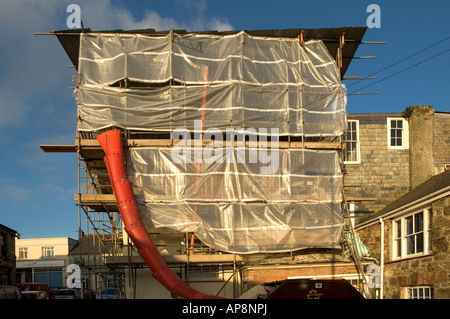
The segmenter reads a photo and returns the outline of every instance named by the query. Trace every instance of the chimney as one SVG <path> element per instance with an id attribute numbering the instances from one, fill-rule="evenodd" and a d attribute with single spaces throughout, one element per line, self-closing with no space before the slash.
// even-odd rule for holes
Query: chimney
<path id="1" fill-rule="evenodd" d="M 409 141 L 410 181 L 410 188 L 414 188 L 434 175 L 434 108 L 431 106 L 409 106 L 403 113 L 409 122 Z"/>

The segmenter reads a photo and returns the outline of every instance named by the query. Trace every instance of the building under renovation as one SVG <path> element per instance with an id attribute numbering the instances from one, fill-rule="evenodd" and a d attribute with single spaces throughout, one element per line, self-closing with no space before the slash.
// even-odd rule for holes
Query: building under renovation
<path id="1" fill-rule="evenodd" d="M 374 262 L 362 258 L 364 247 L 359 244 L 348 217 L 343 186 L 343 135 L 347 128 L 345 85 L 341 82 L 366 30 L 365 26 L 324 29 L 301 29 L 188 33 L 184 30 L 156 31 L 151 29 L 128 31 L 118 30 L 95 32 L 88 29 L 51 32 L 57 37 L 77 71 L 74 77 L 77 121 L 75 145 L 40 145 L 46 152 L 76 152 L 78 157 L 79 189 L 75 199 L 80 215 L 86 219 L 86 226 L 80 222 L 80 238 L 92 233 L 98 241 L 95 246 L 104 249 L 102 263 L 89 264 L 89 249 L 82 250 L 83 269 L 91 290 L 104 289 L 101 278 L 109 278 L 117 292 L 127 298 L 266 297 L 285 279 L 347 279 L 361 291 L 364 283 L 363 266 Z"/>

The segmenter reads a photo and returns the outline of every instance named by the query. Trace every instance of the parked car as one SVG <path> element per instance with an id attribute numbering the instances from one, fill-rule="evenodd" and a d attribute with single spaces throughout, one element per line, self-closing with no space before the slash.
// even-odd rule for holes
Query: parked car
<path id="1" fill-rule="evenodd" d="M 119 299 L 117 295 L 115 293 L 113 288 L 108 288 L 110 289 L 105 289 L 99 294 L 98 299 Z"/>
<path id="2" fill-rule="evenodd" d="M 14 286 L 0 285 L 0 299 L 23 299 L 23 296 L 21 292 L 18 288 Z"/>
<path id="3" fill-rule="evenodd" d="M 26 291 L 43 291 L 47 293 L 51 296 L 54 292 L 48 285 L 49 284 L 41 283 L 20 283 L 15 285 L 23 292 Z"/>
<path id="4" fill-rule="evenodd" d="M 47 292 L 43 291 L 23 291 L 22 294 L 24 299 L 49 299 L 51 298 L 49 294 Z"/>
<path id="5" fill-rule="evenodd" d="M 53 295 L 54 300 L 55 299 L 80 299 L 80 292 L 76 289 L 57 289 Z"/>

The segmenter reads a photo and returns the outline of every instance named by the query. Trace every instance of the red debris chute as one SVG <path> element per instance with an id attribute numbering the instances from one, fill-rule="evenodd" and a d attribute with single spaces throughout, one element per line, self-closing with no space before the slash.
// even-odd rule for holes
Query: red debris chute
<path id="1" fill-rule="evenodd" d="M 187 299 L 215 299 L 220 297 L 202 293 L 184 284 L 170 269 L 166 264 L 156 247 L 153 243 L 141 219 L 132 189 L 131 183 L 127 178 L 120 130 L 111 130 L 98 135 L 97 139 L 106 155 L 104 158 L 113 189 L 126 230 L 128 234 L 138 249 L 141 255 L 153 273 L 156 279 L 158 279 L 162 285 L 170 291 L 173 297 L 181 297 Z"/>

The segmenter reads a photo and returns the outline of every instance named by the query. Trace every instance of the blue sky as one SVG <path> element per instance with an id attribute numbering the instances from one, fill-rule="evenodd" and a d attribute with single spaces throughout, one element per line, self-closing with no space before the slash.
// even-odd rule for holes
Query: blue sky
<path id="1" fill-rule="evenodd" d="M 339 1 L 323 0 L 259 1 L 233 0 L 224 1 L 190 0 L 144 1 L 102 0 L 97 1 L 77 0 L 1 0 L 0 5 L 0 80 L 0 158 L 1 164 L 0 187 L 0 223 L 18 231 L 22 238 L 51 237 L 77 237 L 78 221 L 78 210 L 73 199 L 77 189 L 77 167 L 75 154 L 46 154 L 39 148 L 39 144 L 72 144 L 75 137 L 75 121 L 76 109 L 71 80 L 74 70 L 67 67 L 71 63 L 56 38 L 52 36 L 38 36 L 33 33 L 66 29 L 67 7 L 71 2 L 79 5 L 84 26 L 95 30 L 153 28 L 160 30 L 183 28 L 191 31 L 215 29 L 220 30 L 310 28 L 353 26 L 366 26 L 367 6 L 372 3 L 381 6 L 381 28 L 368 29 L 364 41 L 387 41 L 382 45 L 367 44 L 360 46 L 355 56 L 376 56 L 376 59 L 353 61 L 346 75 L 367 76 L 376 73 L 376 80 L 346 81 L 350 92 L 381 92 L 377 95 L 348 96 L 348 113 L 400 112 L 410 105 L 433 105 L 437 111 L 450 112 L 450 18 L 450 1 L 427 0 L 366 1 L 362 0 Z"/>

